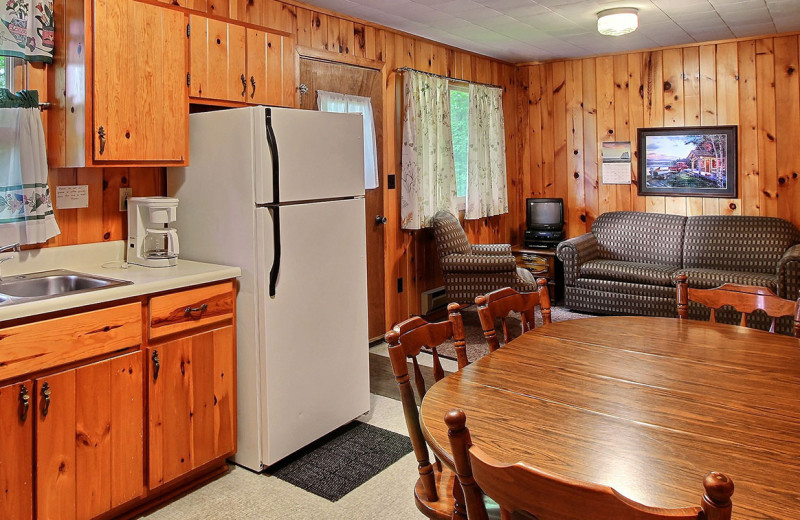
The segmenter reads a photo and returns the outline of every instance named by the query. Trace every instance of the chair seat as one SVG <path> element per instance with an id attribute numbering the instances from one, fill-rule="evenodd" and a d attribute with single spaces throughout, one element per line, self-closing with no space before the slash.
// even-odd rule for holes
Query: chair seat
<path id="1" fill-rule="evenodd" d="M 673 281 L 671 277 L 679 268 L 674 266 L 660 264 L 640 263 L 616 260 L 599 259 L 586 262 L 580 266 L 580 278 L 588 278 L 619 281 L 631 283 L 664 286 L 673 286 Z"/>
<path id="2" fill-rule="evenodd" d="M 440 499 L 432 503 L 424 498 L 424 489 L 420 479 L 417 480 L 414 492 L 415 502 L 419 511 L 428 518 L 446 520 L 451 520 L 454 509 L 454 500 L 452 491 L 455 480 L 455 474 L 449 470 L 446 466 L 443 466 L 441 472 L 435 470 L 435 476 L 438 498 Z M 484 501 L 490 520 L 501 520 L 501 515 L 499 507 L 495 501 L 488 497 L 484 496 Z M 527 519 L 529 517 L 519 517 L 519 520 Z M 511 517 L 516 520 L 518 517 Z"/>
<path id="3" fill-rule="evenodd" d="M 677 283 L 677 276 L 686 274 L 688 287 L 695 288 L 713 288 L 718 287 L 726 283 L 732 283 L 744 285 L 766 287 L 777 294 L 777 285 L 778 279 L 776 274 L 745 272 L 727 271 L 711 269 L 693 268 L 677 269 L 672 276 L 673 283 Z"/>

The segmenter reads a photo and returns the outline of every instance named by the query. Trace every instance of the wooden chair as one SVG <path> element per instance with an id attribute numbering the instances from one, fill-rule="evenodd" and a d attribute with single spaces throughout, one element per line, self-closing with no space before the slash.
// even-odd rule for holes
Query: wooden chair
<path id="1" fill-rule="evenodd" d="M 610 487 L 562 478 L 544 473 L 523 463 L 505 464 L 493 459 L 472 443 L 466 424 L 466 414 L 461 410 L 453 409 L 445 417 L 457 474 L 463 488 L 469 520 L 488 520 L 487 512 L 484 506 L 483 493 L 498 502 L 503 520 L 510 519 L 512 513 L 524 512 L 538 520 L 679 520 L 730 520 L 732 509 L 731 497 L 734 490 L 734 482 L 721 473 L 711 472 L 703 481 L 704 492 L 700 507 L 669 509 L 644 506 L 620 495 Z"/>
<path id="2" fill-rule="evenodd" d="M 511 288 L 503 288 L 475 298 L 484 335 L 491 351 L 497 350 L 500 346 L 495 327 L 496 318 L 502 318 L 504 344 L 511 340 L 506 319 L 509 313 L 513 311 L 521 313 L 523 333 L 535 328 L 535 307 L 540 305 L 543 323 L 547 324 L 551 323 L 550 301 L 546 279 L 537 279 L 538 292 L 520 293 Z"/>
<path id="3" fill-rule="evenodd" d="M 426 388 L 417 357 L 423 347 L 431 348 L 433 355 L 433 378 L 437 381 L 445 377 L 436 348 L 448 339 L 453 338 L 458 360 L 459 370 L 468 364 L 464 330 L 459 304 L 451 303 L 448 307 L 448 321 L 430 323 L 419 317 L 413 317 L 397 325 L 384 336 L 389 346 L 389 354 L 393 370 L 400 392 L 407 428 L 418 463 L 419 478 L 415 486 L 414 494 L 417 507 L 428 518 L 438 519 L 467 518 L 460 487 L 451 472 L 438 461 L 431 465 L 427 446 L 422 433 L 417 404 L 408 371 L 408 358 L 412 359 L 415 384 L 420 401 L 425 396 Z"/>
<path id="4" fill-rule="evenodd" d="M 763 310 L 771 319 L 770 332 L 775 332 L 776 319 L 785 316 L 794 316 L 794 336 L 800 338 L 800 298 L 796 301 L 782 299 L 768 288 L 728 283 L 714 289 L 704 289 L 688 288 L 687 275 L 678 275 L 677 280 L 677 311 L 680 319 L 688 319 L 689 300 L 711 308 L 710 322 L 716 322 L 716 311 L 724 306 L 729 306 L 741 314 L 740 326 L 746 326 L 746 315 L 758 310 Z"/>

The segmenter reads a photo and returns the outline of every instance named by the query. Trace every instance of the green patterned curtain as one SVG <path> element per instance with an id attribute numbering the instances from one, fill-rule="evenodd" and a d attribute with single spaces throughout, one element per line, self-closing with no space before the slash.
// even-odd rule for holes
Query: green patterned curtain
<path id="1" fill-rule="evenodd" d="M 27 61 L 36 61 L 52 63 L 55 41 L 55 30 L 52 0 L 0 0 L 0 7 L 4 1 L 5 5 L 0 14 L 0 55 L 21 58 Z"/>
<path id="2" fill-rule="evenodd" d="M 38 108 L 38 91 L 34 90 L 24 90 L 14 93 L 4 88 L 0 88 L 0 108 Z"/>

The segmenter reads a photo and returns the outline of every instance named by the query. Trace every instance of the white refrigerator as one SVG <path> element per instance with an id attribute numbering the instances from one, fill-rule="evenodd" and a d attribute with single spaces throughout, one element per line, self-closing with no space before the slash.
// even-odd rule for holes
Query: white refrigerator
<path id="1" fill-rule="evenodd" d="M 369 389 L 363 139 L 361 116 L 267 107 L 250 107 L 194 114 L 190 116 L 190 167 L 168 169 L 167 194 L 180 199 L 177 224 L 182 258 L 239 266 L 242 270 L 237 305 L 238 451 L 234 462 L 258 472 L 370 410 Z"/>

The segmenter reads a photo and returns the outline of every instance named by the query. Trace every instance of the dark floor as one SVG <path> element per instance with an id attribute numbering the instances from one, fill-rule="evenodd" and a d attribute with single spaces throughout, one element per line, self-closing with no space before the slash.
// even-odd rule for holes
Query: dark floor
<path id="1" fill-rule="evenodd" d="M 400 399 L 400 395 L 392 369 L 389 357 L 369 353 L 370 373 L 370 389 L 371 393 L 398 400 Z M 420 366 L 424 381 L 429 388 L 434 382 L 432 367 Z M 413 374 L 413 365 L 408 363 L 409 374 Z"/>

